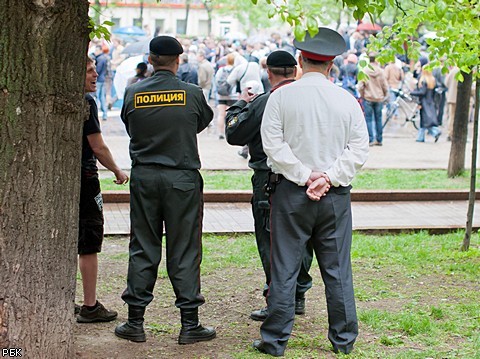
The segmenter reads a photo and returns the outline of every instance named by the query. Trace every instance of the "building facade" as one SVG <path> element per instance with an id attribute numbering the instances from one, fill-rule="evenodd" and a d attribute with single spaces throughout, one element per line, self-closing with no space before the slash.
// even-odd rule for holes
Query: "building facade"
<path id="1" fill-rule="evenodd" d="M 197 36 L 202 37 L 210 36 L 217 37 L 221 37 L 230 32 L 238 32 L 242 30 L 242 26 L 236 19 L 231 16 L 219 15 L 215 8 L 211 12 L 212 16 L 211 21 L 211 31 L 209 35 L 209 18 L 208 13 L 202 1 L 198 0 L 189 0 L 188 22 L 186 21 L 187 11 L 186 0 L 161 0 L 161 3 L 154 0 L 119 0 L 117 1 L 100 1 L 100 22 L 107 20 L 114 22 L 113 31 L 116 27 L 137 26 L 147 31 L 151 35 L 156 34 L 185 35 L 191 37 Z M 90 6 L 98 5 L 98 1 L 90 0 Z M 91 7 L 90 16 L 94 16 L 95 10 Z"/>

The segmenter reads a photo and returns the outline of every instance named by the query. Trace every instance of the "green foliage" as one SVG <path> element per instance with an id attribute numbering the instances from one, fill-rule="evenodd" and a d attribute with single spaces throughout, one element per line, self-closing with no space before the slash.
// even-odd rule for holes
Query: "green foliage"
<path id="1" fill-rule="evenodd" d="M 480 2 L 476 0 L 410 0 L 406 1 L 388 0 L 342 0 L 341 7 L 350 11 L 355 19 L 363 19 L 366 15 L 373 22 L 375 18 L 380 18 L 385 12 L 394 13 L 391 26 L 386 26 L 378 36 L 372 38 L 369 49 L 379 52 L 378 61 L 384 63 L 393 60 L 395 54 L 406 54 L 411 58 L 416 60 L 419 56 L 420 45 L 417 39 L 419 32 L 432 31 L 436 32 L 436 37 L 427 40 L 431 61 L 429 68 L 441 67 L 444 72 L 451 66 L 456 66 L 467 73 L 480 66 L 480 59 L 478 55 L 480 47 Z M 269 17 L 273 17 L 275 12 L 284 21 L 294 27 L 295 36 L 299 41 L 304 38 L 306 31 L 313 35 L 314 19 L 318 22 L 328 24 L 332 21 L 326 21 L 322 9 L 328 7 L 339 7 L 339 2 L 330 0 L 316 1 L 302 1 L 296 0 L 288 2 L 279 0 L 271 2 L 274 7 L 269 13 Z M 480 72 L 476 71 L 473 76 L 479 76 Z M 461 73 L 457 79 L 462 80 Z"/>
<path id="2" fill-rule="evenodd" d="M 89 36 L 92 41 L 95 37 L 99 39 L 105 38 L 108 42 L 110 39 L 111 34 L 107 26 L 111 26 L 115 25 L 113 22 L 109 21 L 105 21 L 101 24 L 97 24 L 91 17 L 89 20 L 89 26 L 88 26 L 91 31 L 89 35 Z"/>

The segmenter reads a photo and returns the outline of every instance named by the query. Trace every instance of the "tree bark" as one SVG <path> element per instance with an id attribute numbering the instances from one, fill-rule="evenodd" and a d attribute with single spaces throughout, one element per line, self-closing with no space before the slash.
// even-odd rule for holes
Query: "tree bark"
<path id="1" fill-rule="evenodd" d="M 478 140 L 479 111 L 480 101 L 480 78 L 476 78 L 475 97 L 474 125 L 473 138 L 471 165 L 471 177 L 469 197 L 469 204 L 467 214 L 467 219 L 465 236 L 463 242 L 461 249 L 463 251 L 468 251 L 470 244 L 470 240 L 472 231 L 473 223 L 473 218 L 475 202 L 476 180 L 476 171 Z"/>
<path id="2" fill-rule="evenodd" d="M 75 356 L 73 344 L 73 315 L 75 291 L 81 141 L 82 125 L 86 115 L 84 92 L 86 54 L 88 42 L 88 0 L 0 0 L 0 144 L 0 348 L 21 348 L 23 358 L 71 358 Z"/>
<path id="3" fill-rule="evenodd" d="M 457 96 L 456 105 L 457 103 L 454 119 L 454 124 L 452 138 L 452 143 L 450 153 L 448 168 L 448 177 L 455 177 L 465 170 L 465 155 L 468 131 L 468 124 L 470 104 L 470 99 L 472 83 L 472 73 L 468 73 L 461 72 L 464 77 L 464 81 L 458 84 Z"/>

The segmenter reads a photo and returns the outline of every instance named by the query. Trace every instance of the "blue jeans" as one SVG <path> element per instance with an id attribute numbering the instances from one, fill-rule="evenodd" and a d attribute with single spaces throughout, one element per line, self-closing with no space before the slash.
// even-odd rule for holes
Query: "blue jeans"
<path id="1" fill-rule="evenodd" d="M 365 118 L 366 120 L 369 137 L 369 141 L 370 143 L 374 142 L 376 136 L 377 142 L 382 143 L 383 138 L 382 136 L 383 132 L 382 123 L 382 114 L 383 102 L 373 102 L 365 100 L 364 103 Z M 374 135 L 374 130 L 376 135 Z"/>
<path id="2" fill-rule="evenodd" d="M 106 89 L 105 82 L 97 82 L 97 89 L 96 94 L 97 102 L 102 112 L 103 112 L 102 119 L 105 120 L 107 119 L 107 108 L 106 93 Z"/>
<path id="3" fill-rule="evenodd" d="M 429 128 L 420 128 L 418 131 L 417 140 L 415 141 L 420 142 L 424 142 L 425 140 L 425 132 L 427 132 L 435 138 L 441 134 L 441 132 L 437 126 L 433 126 Z"/>

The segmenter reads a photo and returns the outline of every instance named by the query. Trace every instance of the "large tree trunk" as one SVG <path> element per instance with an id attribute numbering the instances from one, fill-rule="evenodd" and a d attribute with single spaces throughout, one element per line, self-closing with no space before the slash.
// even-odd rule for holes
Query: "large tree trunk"
<path id="1" fill-rule="evenodd" d="M 461 73 L 464 77 L 464 81 L 458 84 L 457 98 L 456 102 L 457 104 L 454 119 L 454 124 L 452 138 L 452 142 L 448 167 L 448 177 L 454 177 L 460 174 L 465 168 L 465 153 L 467 140 L 471 90 L 472 84 L 472 73 L 467 74 L 463 72 Z"/>
<path id="2" fill-rule="evenodd" d="M 23 358 L 73 358 L 73 316 L 75 290 L 81 139 L 82 124 L 86 113 L 83 91 L 84 87 L 88 36 L 88 0 L 0 0 L 0 175 L 0 348 L 21 348 Z"/>
<path id="3" fill-rule="evenodd" d="M 471 177 L 469 197 L 469 204 L 468 208 L 467 215 L 466 231 L 461 249 L 464 251 L 468 250 L 470 245 L 470 241 L 473 225 L 473 217 L 475 204 L 476 182 L 477 157 L 478 151 L 478 136 L 480 96 L 480 78 L 476 78 L 475 99 L 474 124 L 471 165 Z"/>

